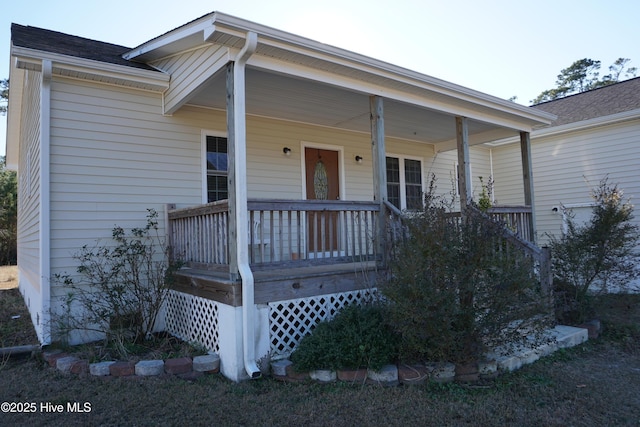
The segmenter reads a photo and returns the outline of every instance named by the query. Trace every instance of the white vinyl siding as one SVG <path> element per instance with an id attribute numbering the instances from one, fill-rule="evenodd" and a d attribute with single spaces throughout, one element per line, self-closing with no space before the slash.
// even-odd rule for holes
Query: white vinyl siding
<path id="1" fill-rule="evenodd" d="M 21 137 L 19 153 L 18 196 L 18 218 L 17 222 L 18 240 L 18 263 L 20 274 L 20 291 L 24 296 L 39 338 L 43 340 L 42 319 L 42 304 L 40 262 L 40 199 L 39 195 L 40 185 L 40 107 L 41 73 L 32 71 L 26 71 L 24 99 L 22 104 Z"/>
<path id="2" fill-rule="evenodd" d="M 196 49 L 158 61 L 152 65 L 172 76 L 169 89 L 166 91 L 164 101 L 164 109 L 171 110 L 184 102 L 186 97 L 193 93 L 207 81 L 215 72 L 226 64 L 230 60 L 227 47 L 209 45 L 201 48 Z"/>
<path id="3" fill-rule="evenodd" d="M 440 152 L 433 158 L 427 168 L 428 173 L 426 185 L 427 187 L 431 178 L 431 174 L 435 174 L 437 181 L 437 193 L 445 196 L 450 199 L 454 199 L 454 208 L 459 209 L 459 193 L 457 189 L 457 165 L 458 163 L 457 150 L 449 150 L 451 151 Z M 473 198 L 476 202 L 482 190 L 479 177 L 483 178 L 485 185 L 492 174 L 491 163 L 491 151 L 483 147 L 474 146 L 469 148 L 469 152 L 471 168 L 471 183 Z M 498 204 L 503 201 L 497 200 Z"/>
<path id="4" fill-rule="evenodd" d="M 535 131 L 532 136 L 531 143 L 538 237 L 545 243 L 548 234 L 558 235 L 562 229 L 562 214 L 560 209 L 554 213 L 553 208 L 562 205 L 577 205 L 591 203 L 590 191 L 599 184 L 600 180 L 608 175 L 610 184 L 618 183 L 626 198 L 630 197 L 635 202 L 640 196 L 640 180 L 638 172 L 638 159 L 640 159 L 640 121 L 636 120 L 587 130 L 566 133 L 552 137 L 535 138 Z M 518 143 L 493 149 L 494 169 L 496 173 L 496 186 L 502 198 L 512 203 L 522 203 L 521 177 L 522 173 L 519 167 L 520 149 Z M 640 217 L 636 214 L 635 223 L 640 225 Z"/>

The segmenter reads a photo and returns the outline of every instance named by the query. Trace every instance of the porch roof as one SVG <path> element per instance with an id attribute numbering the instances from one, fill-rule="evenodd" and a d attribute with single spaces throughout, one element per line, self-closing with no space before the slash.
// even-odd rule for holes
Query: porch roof
<path id="1" fill-rule="evenodd" d="M 385 134 L 392 137 L 433 144 L 440 150 L 455 148 L 456 142 L 454 116 L 464 116 L 472 119 L 469 124 L 469 140 L 471 144 L 484 143 L 549 124 L 555 118 L 552 114 L 540 111 L 371 58 L 252 22 L 218 12 L 213 12 L 166 33 L 131 50 L 122 56 L 128 60 L 155 63 L 207 45 L 224 46 L 227 50 L 226 59 L 232 59 L 243 46 L 248 32 L 255 32 L 259 38 L 255 54 L 247 61 L 247 113 L 251 114 L 370 133 L 369 96 L 376 95 L 385 98 Z M 182 100 L 175 108 L 188 104 L 225 109 L 225 77 L 221 65 L 219 70 L 212 70 L 206 84 L 184 95 Z"/>

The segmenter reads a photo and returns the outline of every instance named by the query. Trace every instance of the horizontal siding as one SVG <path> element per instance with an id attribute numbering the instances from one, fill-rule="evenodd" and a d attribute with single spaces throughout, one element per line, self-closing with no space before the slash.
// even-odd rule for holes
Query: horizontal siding
<path id="1" fill-rule="evenodd" d="M 37 72 L 27 71 L 25 82 L 25 99 L 22 104 L 21 138 L 19 154 L 18 197 L 18 262 L 21 272 L 35 292 L 39 293 L 41 281 L 39 250 L 40 252 L 40 220 L 39 216 L 40 202 L 39 192 L 40 186 L 40 106 L 41 74 Z"/>
<path id="2" fill-rule="evenodd" d="M 562 218 L 560 214 L 552 212 L 552 208 L 561 204 L 581 204 L 591 202 L 590 193 L 591 189 L 597 186 L 602 178 L 608 175 L 610 183 L 618 183 L 626 196 L 636 201 L 640 196 L 640 176 L 638 169 L 640 154 L 640 121 L 637 120 L 589 130 L 563 134 L 555 137 L 532 138 L 532 155 L 538 235 L 543 243 L 547 240 L 545 236 L 549 234 L 557 235 L 561 232 Z M 494 149 L 494 169 L 499 171 L 496 175 L 496 185 L 513 199 L 517 199 L 517 180 L 521 182 L 520 153 L 518 144 L 514 144 Z M 640 218 L 636 215 L 635 223 L 640 225 Z"/>
<path id="3" fill-rule="evenodd" d="M 456 184 L 457 176 L 456 165 L 458 161 L 458 157 L 457 150 L 451 150 L 437 153 L 428 166 L 427 172 L 429 175 L 434 174 L 436 175 L 437 194 L 445 195 L 449 201 L 452 194 L 456 193 L 454 209 L 459 209 L 459 196 L 457 195 Z M 490 156 L 490 151 L 481 147 L 470 147 L 469 151 L 472 180 L 472 192 L 474 200 L 478 200 L 481 190 L 480 180 L 479 177 L 483 178 L 485 185 L 492 174 Z"/>
<path id="4" fill-rule="evenodd" d="M 40 268 L 40 191 L 40 110 L 41 74 L 33 71 L 25 71 L 24 99 L 22 103 L 20 141 L 18 165 L 18 216 L 17 223 L 18 243 L 17 241 L 20 291 L 24 298 L 34 327 L 40 341 L 44 342 L 43 320 L 42 281 L 42 274 Z"/>

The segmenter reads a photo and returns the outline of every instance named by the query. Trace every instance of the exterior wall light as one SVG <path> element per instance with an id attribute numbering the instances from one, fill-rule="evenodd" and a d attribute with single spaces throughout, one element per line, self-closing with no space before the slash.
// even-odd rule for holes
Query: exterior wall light
<path id="1" fill-rule="evenodd" d="M 288 147 L 284 147 L 282 151 L 283 151 L 283 152 L 286 156 L 290 156 L 291 154 L 291 149 Z"/>
<path id="2" fill-rule="evenodd" d="M 362 163 L 363 159 L 364 158 L 358 155 L 355 156 L 355 161 L 358 163 Z"/>

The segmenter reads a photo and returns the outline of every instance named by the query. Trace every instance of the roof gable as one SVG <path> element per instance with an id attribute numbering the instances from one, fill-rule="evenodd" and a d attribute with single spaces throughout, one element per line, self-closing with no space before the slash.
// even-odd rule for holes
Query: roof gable
<path id="1" fill-rule="evenodd" d="M 557 119 L 551 123 L 551 127 L 602 117 L 633 110 L 640 109 L 640 77 L 638 77 L 577 94 L 535 105 L 533 107 L 556 115 Z"/>

